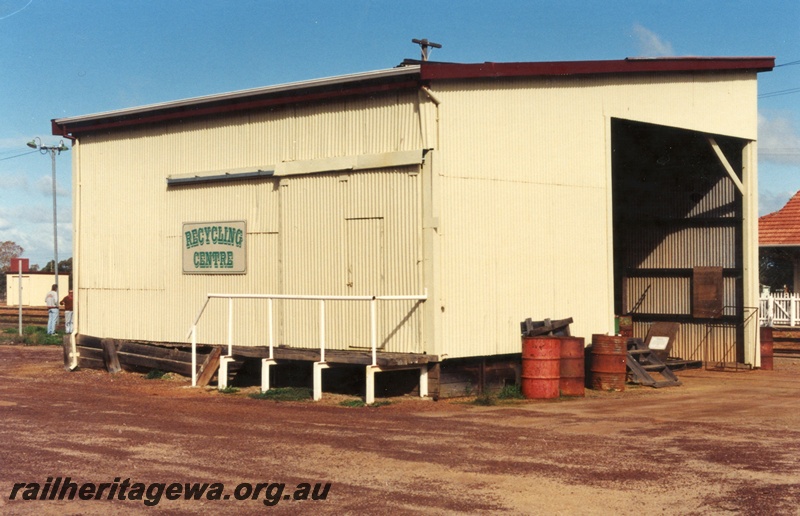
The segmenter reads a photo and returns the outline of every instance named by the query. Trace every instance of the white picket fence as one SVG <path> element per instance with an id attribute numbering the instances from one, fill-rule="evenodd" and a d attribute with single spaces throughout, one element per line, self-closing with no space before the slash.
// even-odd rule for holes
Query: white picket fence
<path id="1" fill-rule="evenodd" d="M 765 295 L 762 294 L 759 304 L 759 321 L 761 326 L 800 326 L 800 294 L 794 293 L 772 293 Z"/>

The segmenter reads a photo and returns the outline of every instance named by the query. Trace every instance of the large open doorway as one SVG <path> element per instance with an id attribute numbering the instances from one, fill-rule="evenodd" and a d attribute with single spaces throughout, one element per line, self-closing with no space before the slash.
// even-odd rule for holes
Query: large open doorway
<path id="1" fill-rule="evenodd" d="M 725 158 L 737 179 L 741 181 L 744 140 L 675 128 L 617 119 L 612 121 L 612 172 L 615 308 L 617 315 L 629 315 L 633 322 L 634 336 L 643 337 L 652 323 L 663 321 L 680 323 L 680 330 L 671 354 L 689 360 L 723 363 L 744 362 L 744 321 L 750 315 L 744 306 L 743 267 L 743 199 L 737 185 L 722 163 Z"/>

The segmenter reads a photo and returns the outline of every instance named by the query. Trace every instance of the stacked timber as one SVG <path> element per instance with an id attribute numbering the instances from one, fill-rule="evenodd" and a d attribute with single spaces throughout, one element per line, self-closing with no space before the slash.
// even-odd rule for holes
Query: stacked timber
<path id="1" fill-rule="evenodd" d="M 176 347 L 162 346 L 144 343 L 101 338 L 81 335 L 76 339 L 78 358 L 78 367 L 94 369 L 104 369 L 113 374 L 122 370 L 133 372 L 146 373 L 155 370 L 180 374 L 189 378 L 192 374 L 192 355 L 190 351 Z M 197 363 L 201 365 L 200 372 L 202 378 L 204 369 L 211 380 L 206 365 L 212 365 L 216 356 L 218 366 L 219 348 L 203 347 L 197 354 Z M 68 360 L 70 343 L 69 339 L 65 339 L 65 366 L 69 366 Z"/>
<path id="2" fill-rule="evenodd" d="M 428 374 L 430 389 L 429 394 L 435 398 L 449 398 L 494 393 L 498 392 L 507 385 L 514 385 L 518 380 L 520 372 L 520 353 L 515 354 L 452 359 L 433 365 Z"/>
<path id="3" fill-rule="evenodd" d="M 796 327 L 774 327 L 772 331 L 774 354 L 780 356 L 796 356 L 800 354 L 800 328 Z"/>
<path id="4" fill-rule="evenodd" d="M 22 315 L 23 326 L 34 325 L 42 326 L 47 324 L 48 318 L 48 311 L 47 307 L 31 307 L 23 306 Z M 4 304 L 0 306 L 0 324 L 9 325 L 16 325 L 19 321 L 19 308 L 16 306 L 8 306 Z M 59 318 L 60 326 L 63 326 L 63 310 Z"/>

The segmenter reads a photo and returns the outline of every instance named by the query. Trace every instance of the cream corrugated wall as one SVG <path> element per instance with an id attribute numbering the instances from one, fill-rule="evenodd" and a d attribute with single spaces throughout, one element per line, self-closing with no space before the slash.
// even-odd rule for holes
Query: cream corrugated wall
<path id="1" fill-rule="evenodd" d="M 470 83 L 436 82 L 430 86 L 441 102 L 439 106 L 440 136 L 435 172 L 442 176 L 439 270 L 443 278 L 436 302 L 441 305 L 442 353 L 450 357 L 519 352 L 519 323 L 526 318 L 573 318 L 572 334 L 586 336 L 613 331 L 613 285 L 611 203 L 610 119 L 614 117 L 739 137 L 756 139 L 756 74 L 702 76 L 686 75 L 663 78 L 641 77 L 576 79 L 566 78 L 475 81 Z"/>
<path id="2" fill-rule="evenodd" d="M 574 317 L 573 334 L 587 336 L 613 330 L 610 121 L 615 117 L 750 139 L 756 136 L 755 75 L 686 75 L 655 80 L 650 75 L 583 79 L 565 78 L 455 82 L 433 82 L 430 86 L 441 105 L 413 92 L 275 110 L 89 136 L 81 138 L 80 202 L 79 297 L 86 309 L 78 311 L 80 332 L 97 336 L 181 342 L 207 292 L 363 293 L 370 284 L 387 294 L 417 294 L 429 284 L 435 294 L 422 308 L 402 303 L 381 312 L 380 345 L 390 351 L 418 351 L 423 309 L 430 316 L 427 349 L 447 358 L 519 352 L 519 322 L 527 317 Z M 281 162 L 421 149 L 431 149 L 424 175 L 415 166 L 361 172 L 320 174 L 166 189 L 168 175 L 242 168 L 266 168 Z M 180 227 L 184 221 L 247 220 L 249 272 L 243 276 L 191 276 L 180 272 Z M 278 338 L 292 345 L 317 346 L 315 306 L 279 305 Z M 237 310 L 235 344 L 265 345 L 264 307 L 253 303 Z M 200 329 L 200 342 L 225 342 L 226 306 L 216 301 Z M 349 346 L 345 334 L 361 345 L 366 334 L 362 326 L 331 323 L 327 336 L 329 347 Z M 314 204 L 333 210 L 333 218 L 312 214 Z M 420 227 L 426 228 L 426 249 L 421 246 Z M 343 309 L 329 306 L 328 320 Z"/>
<path id="3" fill-rule="evenodd" d="M 268 169 L 282 162 L 422 149 L 416 91 L 360 100 L 289 108 L 82 136 L 79 142 L 81 161 L 75 161 L 80 217 L 79 249 L 75 250 L 78 271 L 79 333 L 104 337 L 186 343 L 186 334 L 208 293 L 348 294 L 350 290 L 381 290 L 375 294 L 421 294 L 423 289 L 419 267 L 419 167 L 204 184 L 166 188 L 167 176 L 249 168 Z M 183 222 L 246 220 L 247 224 L 247 275 L 183 275 L 181 268 L 181 226 Z M 380 305 L 380 346 L 396 351 L 420 351 L 421 308 L 410 302 L 389 302 Z M 275 302 L 277 343 L 315 347 L 318 343 L 316 306 Z M 235 301 L 234 345 L 266 345 L 266 301 Z M 199 327 L 199 342 L 227 342 L 227 301 L 212 300 Z M 328 309 L 328 347 L 345 348 L 354 344 L 346 338 L 351 329 L 369 321 L 335 321 L 342 309 L 332 302 Z M 312 217 L 314 205 L 336 209 L 334 216 Z M 358 264 L 353 288 L 348 288 L 348 264 Z M 376 245 L 383 253 L 375 257 L 359 251 Z M 368 284 L 377 269 L 380 283 Z M 284 312 L 293 319 L 281 320 Z"/>
<path id="4" fill-rule="evenodd" d="M 284 234 L 282 251 L 284 290 L 287 294 L 316 293 L 326 295 L 412 295 L 423 293 L 419 262 L 419 175 L 415 166 L 407 169 L 383 169 L 379 171 L 308 176 L 283 180 L 281 186 Z M 421 352 L 421 305 L 412 301 L 383 301 L 378 304 L 378 345 L 381 350 L 400 352 Z M 339 349 L 370 347 L 369 302 L 327 301 L 326 306 L 326 348 Z M 320 339 L 316 323 L 319 310 L 319 303 L 284 301 L 285 341 L 291 343 L 305 343 L 305 347 L 313 347 Z"/>

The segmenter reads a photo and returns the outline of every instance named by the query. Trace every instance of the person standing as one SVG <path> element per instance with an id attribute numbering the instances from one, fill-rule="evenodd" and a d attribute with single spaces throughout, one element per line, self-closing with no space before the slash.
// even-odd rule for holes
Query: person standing
<path id="1" fill-rule="evenodd" d="M 47 334 L 51 335 L 55 334 L 57 324 L 58 324 L 59 313 L 58 300 L 58 292 L 57 294 L 58 286 L 53 283 L 51 290 L 47 295 L 45 299 L 45 302 L 48 308 L 48 313 Z"/>
<path id="2" fill-rule="evenodd" d="M 68 295 L 60 301 L 60 305 L 64 305 L 65 315 L 65 331 L 67 334 L 71 334 L 73 330 L 73 291 L 69 289 Z"/>

